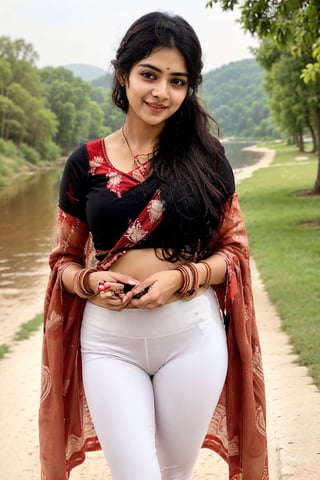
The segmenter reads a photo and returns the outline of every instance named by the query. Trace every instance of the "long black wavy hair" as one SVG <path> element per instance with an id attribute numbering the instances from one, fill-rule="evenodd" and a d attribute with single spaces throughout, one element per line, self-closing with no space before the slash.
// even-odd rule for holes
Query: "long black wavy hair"
<path id="1" fill-rule="evenodd" d="M 212 132 L 212 126 L 216 124 L 202 106 L 197 95 L 198 89 L 202 81 L 202 52 L 200 42 L 192 27 L 181 17 L 159 12 L 153 12 L 143 16 L 134 22 L 123 37 L 112 64 L 115 70 L 112 94 L 113 101 L 125 114 L 128 110 L 128 102 L 125 89 L 120 83 L 119 76 L 128 77 L 133 66 L 140 60 L 149 56 L 154 49 L 161 47 L 178 49 L 184 58 L 189 76 L 189 87 L 188 94 L 177 112 L 168 119 L 159 139 L 158 149 L 152 160 L 152 170 L 161 182 L 161 197 L 165 207 L 165 228 L 162 250 L 163 257 L 170 261 L 187 261 L 204 259 L 209 253 L 210 241 L 214 232 L 216 232 L 222 217 L 225 203 L 233 188 L 233 175 L 230 183 L 230 165 L 229 178 L 225 178 L 227 161 L 221 144 Z"/>

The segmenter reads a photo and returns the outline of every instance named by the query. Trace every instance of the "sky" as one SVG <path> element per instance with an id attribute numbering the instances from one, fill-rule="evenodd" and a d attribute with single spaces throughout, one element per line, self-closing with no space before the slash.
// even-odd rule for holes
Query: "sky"
<path id="1" fill-rule="evenodd" d="M 258 45 L 250 35 L 245 33 L 236 21 L 239 17 L 239 12 L 223 12 L 220 6 L 216 5 L 211 9 L 205 9 L 206 0 L 1 0 L 0 5 L 0 36 L 8 36 L 13 40 L 20 38 L 31 44 L 39 57 L 37 67 L 56 66 L 78 63 L 90 64 L 108 70 L 121 39 L 132 22 L 142 15 L 154 10 L 165 11 L 183 16 L 192 26 L 196 32 L 201 43 L 203 52 L 204 72 L 215 69 L 234 61 L 251 58 L 250 47 Z"/>

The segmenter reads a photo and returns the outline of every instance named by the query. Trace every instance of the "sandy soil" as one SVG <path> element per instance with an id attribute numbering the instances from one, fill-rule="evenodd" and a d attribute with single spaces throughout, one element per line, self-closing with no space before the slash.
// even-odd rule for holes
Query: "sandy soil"
<path id="1" fill-rule="evenodd" d="M 252 261 L 252 276 L 256 310 L 261 339 L 266 383 L 270 469 L 270 480 L 287 480 L 291 479 L 310 480 L 318 480 L 320 473 L 320 394 L 308 376 L 305 368 L 298 366 L 289 346 L 287 337 L 280 329 L 280 320 L 275 309 L 269 300 L 253 260 Z M 39 480 L 37 422 L 37 415 L 39 392 L 41 330 L 28 340 L 15 344 L 11 341 L 12 349 L 10 354 L 0 362 L 0 416 L 1 420 L 0 455 L 0 479 L 5 480 Z M 18 302 L 13 306 L 0 302 L 0 316 L 5 315 L 7 323 L 32 319 L 34 314 L 40 312 L 42 307 L 45 279 L 44 275 L 39 282 L 39 289 L 31 295 L 34 301 L 26 304 Z M 227 469 L 223 461 L 210 451 L 204 449 L 199 456 L 194 477 L 195 480 L 202 480 L 214 478 L 218 480 L 227 479 Z M 70 480 L 111 480 L 111 475 L 100 452 L 88 455 L 86 462 L 74 470 Z M 273 152 L 262 149 L 264 155 L 258 164 L 235 172 L 237 182 L 250 175 L 258 168 L 268 167 L 273 160 Z M 10 339 L 10 327 L 3 337 Z"/>

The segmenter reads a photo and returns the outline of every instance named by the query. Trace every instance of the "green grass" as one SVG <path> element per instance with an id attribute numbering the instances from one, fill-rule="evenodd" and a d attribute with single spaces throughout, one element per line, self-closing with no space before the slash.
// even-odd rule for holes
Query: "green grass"
<path id="1" fill-rule="evenodd" d="M 22 323 L 19 327 L 14 336 L 13 341 L 19 341 L 29 339 L 32 334 L 39 329 L 43 322 L 43 314 L 37 314 L 32 320 Z M 0 360 L 6 357 L 6 356 L 10 351 L 10 346 L 6 344 L 0 344 Z"/>
<path id="2" fill-rule="evenodd" d="M 5 357 L 5 356 L 10 350 L 9 346 L 5 344 L 1 344 L 0 347 L 0 360 Z"/>
<path id="3" fill-rule="evenodd" d="M 42 324 L 43 320 L 43 314 L 39 314 L 31 320 L 23 323 L 22 323 L 19 328 L 14 337 L 14 340 L 18 341 L 27 339 L 31 336 L 33 332 L 37 331 Z"/>
<path id="4" fill-rule="evenodd" d="M 270 168 L 258 170 L 252 177 L 241 182 L 238 186 L 239 197 L 248 232 L 251 252 L 256 262 L 269 295 L 281 318 L 283 328 L 288 334 L 294 350 L 298 354 L 299 364 L 306 365 L 316 385 L 320 388 L 320 235 L 320 196 L 302 196 L 298 193 L 312 189 L 316 178 L 317 162 L 315 155 L 307 154 L 308 161 L 295 160 L 296 156 L 301 156 L 293 146 L 275 145 L 267 145 L 276 150 L 275 160 Z"/>

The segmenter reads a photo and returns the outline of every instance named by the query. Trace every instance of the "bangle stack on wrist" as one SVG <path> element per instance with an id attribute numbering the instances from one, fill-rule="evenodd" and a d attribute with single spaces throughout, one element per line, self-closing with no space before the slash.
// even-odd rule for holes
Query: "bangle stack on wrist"
<path id="1" fill-rule="evenodd" d="M 183 279 L 183 283 L 181 287 L 175 294 L 179 297 L 187 300 L 193 298 L 197 295 L 199 287 L 199 276 L 197 268 L 194 263 L 184 263 L 186 264 L 179 265 L 174 269 L 178 270 L 182 275 Z"/>
<path id="2" fill-rule="evenodd" d="M 206 274 L 204 282 L 200 285 L 199 278 L 199 274 L 196 265 L 193 263 L 187 263 L 179 265 L 174 269 L 181 273 L 183 278 L 183 282 L 181 288 L 177 291 L 176 291 L 175 295 L 186 300 L 194 298 L 197 294 L 200 286 L 205 288 L 206 290 L 211 285 L 212 277 L 212 271 L 211 267 L 208 262 L 204 261 L 198 262 L 201 263 L 205 266 Z"/>
<path id="3" fill-rule="evenodd" d="M 205 288 L 206 290 L 211 285 L 212 271 L 211 267 L 208 262 L 202 260 L 202 261 L 198 262 L 204 265 L 206 269 L 206 276 L 205 280 L 201 286 Z"/>
<path id="4" fill-rule="evenodd" d="M 92 290 L 89 286 L 88 278 L 91 273 L 96 272 L 96 269 L 92 268 L 82 268 L 84 269 L 78 271 L 74 276 L 73 281 L 73 289 L 75 293 L 76 294 L 80 297 L 84 299 L 88 299 L 95 295 L 97 293 L 96 292 Z"/>

